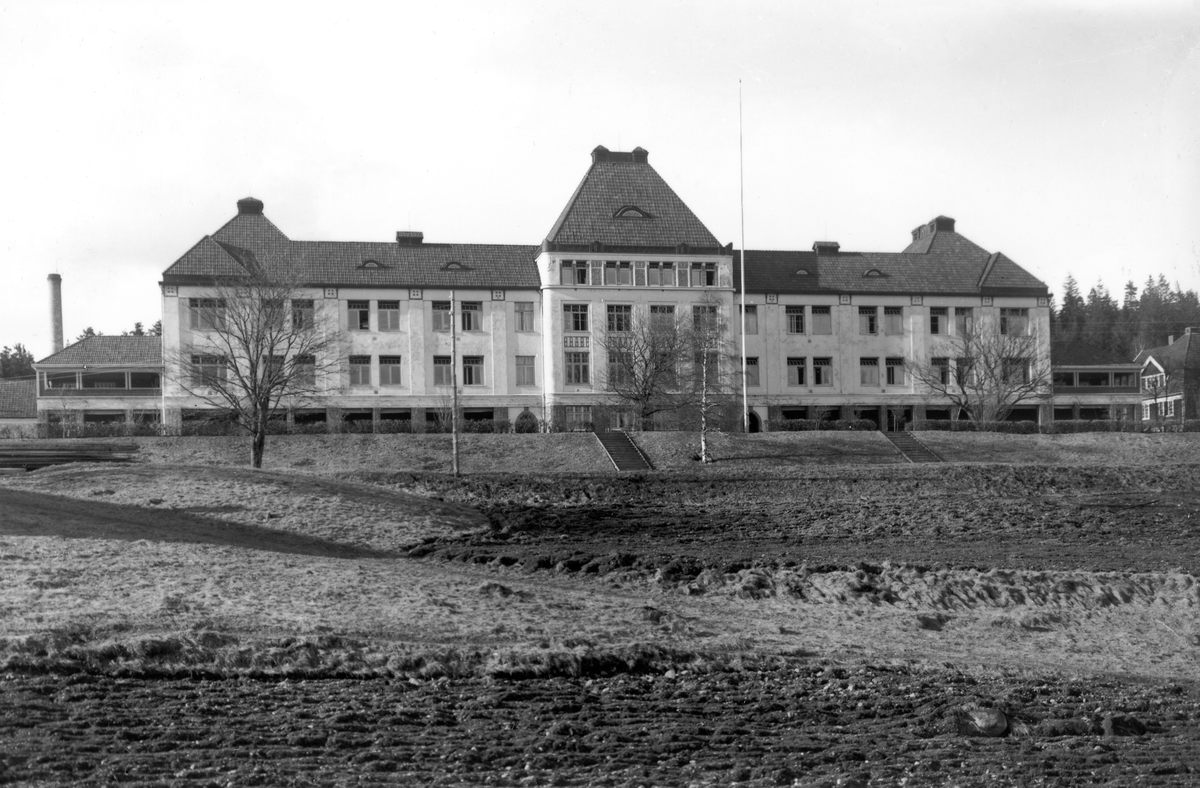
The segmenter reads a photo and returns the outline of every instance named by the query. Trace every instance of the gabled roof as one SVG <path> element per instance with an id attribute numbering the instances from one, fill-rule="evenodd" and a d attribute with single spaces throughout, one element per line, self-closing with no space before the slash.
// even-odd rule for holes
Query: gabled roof
<path id="1" fill-rule="evenodd" d="M 1078 367 L 1123 366 L 1133 368 L 1137 366 L 1135 362 L 1125 358 L 1094 344 L 1078 340 L 1072 341 L 1051 341 L 1051 363 L 1053 367 Z"/>
<path id="2" fill-rule="evenodd" d="M 1172 343 L 1142 351 L 1134 361 L 1140 366 L 1144 366 L 1151 358 L 1161 367 L 1172 370 L 1200 370 L 1200 331 L 1192 329 Z"/>
<path id="3" fill-rule="evenodd" d="M 828 241 L 816 244 L 813 252 L 746 250 L 746 287 L 749 292 L 923 294 L 994 294 L 1000 292 L 1045 295 L 1047 286 L 1001 253 L 991 254 L 953 230 L 955 220 L 942 216 L 914 230 L 914 241 L 901 253 L 834 251 L 838 245 Z M 740 252 L 734 251 L 735 268 L 740 260 Z M 740 271 L 734 278 L 740 290 Z"/>
<path id="4" fill-rule="evenodd" d="M 318 286 L 450 287 L 489 288 L 537 288 L 540 284 L 535 260 L 539 247 L 528 245 L 422 243 L 421 233 L 399 232 L 397 242 L 353 242 L 291 241 L 261 214 L 262 202 L 249 197 L 238 202 L 239 214 L 214 234 L 203 238 L 163 273 L 164 283 L 238 276 L 259 269 L 275 272 L 287 279 Z"/>
<path id="5" fill-rule="evenodd" d="M 37 368 L 48 366 L 160 366 L 162 361 L 161 336 L 95 336 L 82 339 L 47 357 L 36 363 Z"/>
<path id="6" fill-rule="evenodd" d="M 36 418 L 37 414 L 36 403 L 36 381 L 33 377 L 26 379 L 16 379 L 0 380 L 0 419 L 11 419 Z"/>
<path id="7" fill-rule="evenodd" d="M 596 243 L 610 247 L 648 249 L 668 249 L 684 244 L 697 249 L 720 248 L 719 242 L 648 162 L 648 153 L 639 147 L 629 153 L 611 152 L 599 145 L 592 153 L 593 163 L 546 237 L 547 243 L 558 246 L 586 246 Z"/>

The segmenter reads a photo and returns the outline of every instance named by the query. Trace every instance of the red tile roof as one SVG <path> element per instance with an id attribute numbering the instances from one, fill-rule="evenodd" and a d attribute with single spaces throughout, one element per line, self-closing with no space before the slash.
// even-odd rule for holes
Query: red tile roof
<path id="1" fill-rule="evenodd" d="M 85 338 L 36 363 L 37 369 L 46 366 L 139 366 L 154 367 L 162 364 L 161 338 L 157 336 L 96 336 Z"/>
<path id="2" fill-rule="evenodd" d="M 33 377 L 26 379 L 10 379 L 0 380 L 0 419 L 33 418 L 37 417 L 36 404 L 36 381 Z"/>

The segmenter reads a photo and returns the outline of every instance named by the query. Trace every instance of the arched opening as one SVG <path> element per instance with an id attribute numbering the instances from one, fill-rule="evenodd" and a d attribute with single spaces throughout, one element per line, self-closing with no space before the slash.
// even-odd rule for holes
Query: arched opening
<path id="1" fill-rule="evenodd" d="M 761 431 L 761 422 L 759 416 L 752 410 L 747 412 L 747 424 L 748 432 L 753 433 L 757 433 Z"/>

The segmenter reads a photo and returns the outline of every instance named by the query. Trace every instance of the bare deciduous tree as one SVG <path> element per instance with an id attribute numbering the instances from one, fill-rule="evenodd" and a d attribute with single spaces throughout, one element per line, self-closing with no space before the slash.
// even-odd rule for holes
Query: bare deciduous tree
<path id="1" fill-rule="evenodd" d="M 1051 392 L 1051 374 L 1048 353 L 1040 351 L 1039 337 L 1022 324 L 1010 325 L 1006 333 L 991 322 L 969 324 L 953 336 L 934 338 L 930 348 L 930 357 L 923 361 L 907 361 L 906 366 L 915 381 L 935 398 L 947 401 L 966 412 L 973 421 L 980 424 L 1002 421 L 1020 404 L 1043 401 Z"/>
<path id="2" fill-rule="evenodd" d="M 191 342 L 168 360 L 168 368 L 184 391 L 209 405 L 224 411 L 251 436 L 251 465 L 260 469 L 270 420 L 288 408 L 299 407 L 322 392 L 325 376 L 340 372 L 344 335 L 335 322 L 320 320 L 314 299 L 299 282 L 255 269 L 240 277 L 214 281 L 205 297 L 191 299 L 188 318 Z"/>
<path id="3" fill-rule="evenodd" d="M 728 352 L 728 327 L 720 306 L 720 299 L 708 293 L 701 303 L 692 305 L 690 314 L 678 314 L 676 305 L 651 305 L 644 311 L 629 306 L 608 311 L 597 335 L 599 353 L 597 379 L 602 388 L 614 395 L 619 407 L 631 413 L 640 429 L 652 429 L 657 415 L 686 411 L 698 416 L 701 460 L 711 462 L 707 438 L 714 416 L 728 405 L 731 362 Z"/>

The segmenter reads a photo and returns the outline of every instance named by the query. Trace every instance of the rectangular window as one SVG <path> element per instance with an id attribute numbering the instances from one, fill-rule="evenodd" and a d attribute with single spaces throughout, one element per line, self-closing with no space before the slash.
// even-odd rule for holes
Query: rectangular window
<path id="1" fill-rule="evenodd" d="M 287 370 L 287 363 L 286 356 L 280 355 L 269 355 L 262 358 L 262 378 L 266 387 L 280 387 L 285 381 L 284 376 Z"/>
<path id="2" fill-rule="evenodd" d="M 746 360 L 745 372 L 744 370 L 746 385 L 749 387 L 758 387 L 760 384 L 758 357 L 747 357 Z"/>
<path id="3" fill-rule="evenodd" d="M 631 305 L 607 305 L 607 330 L 610 332 L 629 332 L 632 328 Z"/>
<path id="4" fill-rule="evenodd" d="M 903 307 L 884 307 L 884 331 L 885 335 L 903 335 Z"/>
<path id="5" fill-rule="evenodd" d="M 535 377 L 534 356 L 516 356 L 516 385 L 523 386 L 531 386 L 535 385 Z"/>
<path id="6" fill-rule="evenodd" d="M 588 270 L 589 266 L 587 261 L 562 261 L 561 266 L 561 277 L 560 282 L 564 285 L 588 285 Z"/>
<path id="7" fill-rule="evenodd" d="M 452 360 L 450 356 L 433 356 L 434 374 L 434 386 L 451 386 L 453 382 L 453 371 Z"/>
<path id="8" fill-rule="evenodd" d="M 401 373 L 402 369 L 402 360 L 400 356 L 381 356 L 379 357 L 380 371 L 380 386 L 402 386 L 402 381 Z"/>
<path id="9" fill-rule="evenodd" d="M 365 331 L 369 330 L 369 301 L 362 301 L 356 300 L 347 302 L 348 316 L 348 328 L 353 331 Z"/>
<path id="10" fill-rule="evenodd" d="M 213 355 L 192 355 L 191 360 L 191 382 L 193 386 L 218 386 L 227 380 L 227 368 L 224 357 Z M 74 384 L 70 386 L 59 386 L 73 388 Z"/>
<path id="11" fill-rule="evenodd" d="M 717 314 L 717 307 L 714 305 L 693 305 L 693 327 L 698 329 L 712 326 L 715 321 Z"/>
<path id="12" fill-rule="evenodd" d="M 959 357 L 955 359 L 955 383 L 960 386 L 973 384 L 973 377 L 972 363 L 970 359 L 965 357 Z"/>
<path id="13" fill-rule="evenodd" d="M 690 267 L 691 277 L 690 285 L 694 287 L 712 287 L 716 285 L 716 265 L 713 263 L 692 263 Z"/>
<path id="14" fill-rule="evenodd" d="M 1002 380 L 1007 383 L 1015 383 L 1024 384 L 1029 382 L 1029 365 L 1025 359 L 1017 358 L 1005 358 L 1002 363 Z"/>
<path id="15" fill-rule="evenodd" d="M 604 266 L 604 283 L 607 285 L 628 285 L 632 284 L 632 264 L 628 262 L 607 261 Z"/>
<path id="16" fill-rule="evenodd" d="M 484 360 L 483 356 L 463 356 L 463 386 L 480 386 L 484 385 Z"/>
<path id="17" fill-rule="evenodd" d="M 875 335 L 878 333 L 877 314 L 877 307 L 859 307 L 859 333 L 862 335 Z"/>
<path id="18" fill-rule="evenodd" d="M 462 314 L 461 323 L 463 331 L 479 331 L 483 329 L 482 320 L 482 302 L 461 302 L 459 306 Z"/>
<path id="19" fill-rule="evenodd" d="M 693 263 L 690 267 L 691 277 L 690 282 L 690 286 L 695 287 L 702 287 L 704 283 L 703 273 L 703 265 L 699 263 Z"/>
<path id="20" fill-rule="evenodd" d="M 804 306 L 790 305 L 785 307 L 787 323 L 787 330 L 789 334 L 805 334 L 805 311 Z"/>
<path id="21" fill-rule="evenodd" d="M 648 284 L 651 286 L 676 286 L 674 263 L 670 262 L 650 262 L 648 270 Z"/>
<path id="22" fill-rule="evenodd" d="M 432 301 L 433 327 L 433 331 L 450 331 L 452 326 L 451 313 L 451 305 L 449 301 Z"/>
<path id="23" fill-rule="evenodd" d="M 886 381 L 887 385 L 905 385 L 904 362 L 903 358 L 890 357 L 886 359 L 885 367 L 886 371 Z"/>
<path id="24" fill-rule="evenodd" d="M 273 331 L 280 331 L 283 329 L 286 310 L 284 302 L 278 299 L 262 298 L 260 301 L 260 313 L 263 319 L 264 325 Z"/>
<path id="25" fill-rule="evenodd" d="M 948 333 L 947 318 L 948 310 L 944 307 L 934 307 L 930 309 L 929 333 L 933 335 L 940 335 Z"/>
<path id="26" fill-rule="evenodd" d="M 1175 400 L 1170 400 L 1165 403 L 1165 415 L 1168 417 L 1175 417 Z"/>
<path id="27" fill-rule="evenodd" d="M 189 303 L 189 325 L 192 330 L 221 330 L 225 328 L 225 299 L 211 298 L 190 298 Z"/>
<path id="28" fill-rule="evenodd" d="M 1028 309 L 1010 309 L 1002 308 L 1000 311 L 1000 333 L 1003 335 L 1024 336 L 1028 334 Z"/>
<path id="29" fill-rule="evenodd" d="M 945 357 L 932 357 L 931 362 L 936 379 L 938 383 L 945 385 L 950 382 L 949 358 Z"/>
<path id="30" fill-rule="evenodd" d="M 349 356 L 350 386 L 371 386 L 371 357 L 369 356 Z"/>
<path id="31" fill-rule="evenodd" d="M 591 416 L 591 406 L 585 405 L 571 405 L 564 407 L 564 417 L 566 422 L 565 426 L 568 431 L 586 431 L 592 429 Z"/>
<path id="32" fill-rule="evenodd" d="M 604 270 L 604 285 L 613 285 L 617 284 L 617 263 L 614 261 L 609 261 L 605 263 Z"/>
<path id="33" fill-rule="evenodd" d="M 384 332 L 394 332 L 399 330 L 400 326 L 400 306 L 399 301 L 378 301 L 378 315 L 379 331 Z"/>
<path id="34" fill-rule="evenodd" d="M 814 306 L 811 308 L 812 314 L 812 335 L 832 335 L 832 329 L 831 308 L 828 306 Z"/>
<path id="35" fill-rule="evenodd" d="M 1130 388 L 1136 386 L 1133 373 L 1114 372 L 1113 375 L 1113 386 L 1120 388 Z"/>
<path id="36" fill-rule="evenodd" d="M 609 387 L 628 385 L 631 381 L 631 372 L 632 356 L 628 351 L 609 350 L 608 355 L 607 380 Z"/>
<path id="37" fill-rule="evenodd" d="M 674 328 L 675 320 L 674 305 L 650 305 L 650 315 L 652 327 L 657 331 L 670 330 Z"/>
<path id="38" fill-rule="evenodd" d="M 806 385 L 806 360 L 802 357 L 787 357 L 788 386 L 802 386 Z"/>
<path id="39" fill-rule="evenodd" d="M 742 310 L 744 317 L 745 333 L 748 335 L 758 334 L 757 305 L 743 305 Z"/>
<path id="40" fill-rule="evenodd" d="M 589 383 L 589 352 L 567 351 L 565 355 L 565 382 L 569 385 L 584 385 Z"/>
<path id="41" fill-rule="evenodd" d="M 295 330 L 307 330 L 313 328 L 315 324 L 315 318 L 314 301 L 311 299 L 293 299 L 291 303 L 292 307 L 292 325 Z"/>
<path id="42" fill-rule="evenodd" d="M 973 328 L 973 308 L 954 307 L 955 321 L 955 331 L 958 336 L 963 336 L 971 332 Z"/>
<path id="43" fill-rule="evenodd" d="M 879 385 L 879 367 L 877 358 L 860 358 L 860 384 L 866 386 L 875 386 Z"/>
<path id="44" fill-rule="evenodd" d="M 530 332 L 534 330 L 534 317 L 533 302 L 514 302 L 515 316 L 515 330 L 519 332 Z"/>
<path id="45" fill-rule="evenodd" d="M 305 390 L 312 390 L 315 386 L 316 368 L 314 355 L 297 355 L 294 359 L 294 374 L 293 378 L 294 388 Z"/>
<path id="46" fill-rule="evenodd" d="M 564 309 L 564 331 L 573 332 L 584 332 L 588 331 L 588 304 L 579 304 L 569 303 L 563 305 Z"/>
<path id="47" fill-rule="evenodd" d="M 832 373 L 832 358 L 813 358 L 813 386 L 830 386 L 833 384 Z"/>

